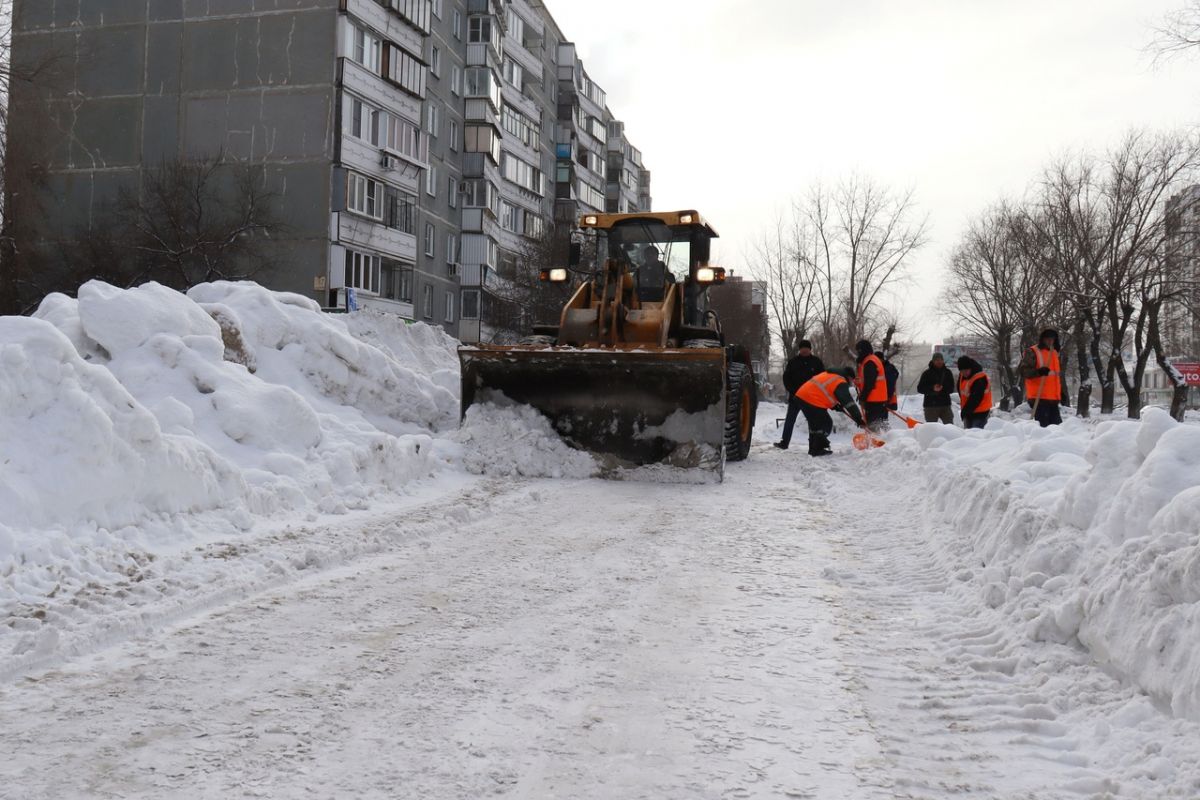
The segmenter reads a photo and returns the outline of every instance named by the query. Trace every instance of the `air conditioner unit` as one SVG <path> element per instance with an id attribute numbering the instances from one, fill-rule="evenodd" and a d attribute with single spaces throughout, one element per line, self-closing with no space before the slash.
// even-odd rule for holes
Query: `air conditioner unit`
<path id="1" fill-rule="evenodd" d="M 394 171 L 398 165 L 398 160 L 392 155 L 386 153 L 381 156 L 380 165 L 384 171 Z"/>

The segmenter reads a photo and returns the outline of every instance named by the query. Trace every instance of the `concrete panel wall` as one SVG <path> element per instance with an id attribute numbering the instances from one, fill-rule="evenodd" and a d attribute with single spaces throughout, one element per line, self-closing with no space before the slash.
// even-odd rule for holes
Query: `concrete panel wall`
<path id="1" fill-rule="evenodd" d="M 283 257 L 268 277 L 280 288 L 312 294 L 312 277 L 326 274 L 331 167 L 334 153 L 337 0 L 15 0 L 13 46 L 15 63 L 50 65 L 36 90 L 13 96 L 11 113 L 14 150 L 29 154 L 47 174 L 38 196 L 28 202 L 34 224 L 24 226 L 22 246 L 37 252 L 42 262 L 55 262 L 79 234 L 103 223 L 121 187 L 138 187 L 144 172 L 172 159 L 220 154 L 265 166 L 268 183 L 279 198 L 275 213 L 286 225 L 274 242 Z"/>

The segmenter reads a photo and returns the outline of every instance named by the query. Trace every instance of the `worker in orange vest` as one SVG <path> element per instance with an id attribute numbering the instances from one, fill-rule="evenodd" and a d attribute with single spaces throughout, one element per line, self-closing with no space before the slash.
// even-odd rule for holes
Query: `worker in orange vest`
<path id="1" fill-rule="evenodd" d="M 861 428 L 866 426 L 849 390 L 850 382 L 855 379 L 855 372 L 849 368 L 843 367 L 820 373 L 802 385 L 795 395 L 809 427 L 809 456 L 819 457 L 832 454 L 829 439 L 833 426 L 830 410 L 838 410 L 848 414 Z"/>
<path id="2" fill-rule="evenodd" d="M 1043 427 L 1062 424 L 1060 405 L 1062 401 L 1060 347 L 1058 332 L 1052 329 L 1046 329 L 1039 338 L 1039 343 L 1025 353 L 1019 365 L 1018 371 L 1025 380 L 1026 401 L 1032 406 L 1034 419 Z"/>
<path id="3" fill-rule="evenodd" d="M 889 417 L 888 404 L 890 399 L 883 360 L 876 354 L 869 340 L 861 340 L 856 344 L 857 360 L 857 373 L 855 381 L 863 414 L 867 427 L 874 431 L 887 429 Z"/>
<path id="4" fill-rule="evenodd" d="M 961 416 L 965 429 L 982 429 L 986 427 L 993 405 L 993 398 L 989 377 L 978 362 L 966 356 L 961 356 L 957 363 L 959 371 L 958 387 L 961 409 Z"/>

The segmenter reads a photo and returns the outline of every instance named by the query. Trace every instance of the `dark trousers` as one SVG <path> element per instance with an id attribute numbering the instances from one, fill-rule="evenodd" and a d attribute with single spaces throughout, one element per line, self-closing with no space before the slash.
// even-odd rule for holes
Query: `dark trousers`
<path id="1" fill-rule="evenodd" d="M 789 398 L 785 422 L 782 434 L 781 443 L 786 446 L 790 444 L 797 418 L 801 412 L 802 401 L 794 395 Z"/>
<path id="2" fill-rule="evenodd" d="M 936 407 L 927 405 L 924 409 L 925 421 L 929 423 L 939 422 L 944 424 L 953 425 L 954 423 L 953 414 L 951 406 Z"/>
<path id="3" fill-rule="evenodd" d="M 812 405 L 799 399 L 800 409 L 803 413 L 809 428 L 810 436 L 819 436 L 827 438 L 833 429 L 833 422 L 829 411 Z"/>
<path id="4" fill-rule="evenodd" d="M 1034 414 L 1034 418 L 1043 428 L 1053 425 L 1058 425 L 1062 424 L 1062 420 L 1060 408 L 1058 401 L 1047 401 L 1043 400 L 1038 403 Z"/>
<path id="5" fill-rule="evenodd" d="M 869 402 L 865 404 L 865 411 L 864 415 L 867 427 L 874 431 L 878 431 L 885 430 L 890 427 L 889 422 L 889 410 L 887 402 L 877 403 L 871 403 Z"/>
<path id="6" fill-rule="evenodd" d="M 984 413 L 967 415 L 963 419 L 965 429 L 984 429 L 990 417 L 990 411 Z"/>

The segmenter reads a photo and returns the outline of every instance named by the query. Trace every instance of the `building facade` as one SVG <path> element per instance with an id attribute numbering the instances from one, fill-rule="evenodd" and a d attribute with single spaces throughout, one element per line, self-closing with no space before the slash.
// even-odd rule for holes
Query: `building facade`
<path id="1" fill-rule="evenodd" d="M 70 244 L 104 222 L 104 212 L 120 194 L 141 191 L 147 171 L 164 162 L 214 157 L 261 167 L 281 224 L 271 241 L 276 264 L 253 277 L 271 288 L 304 294 L 333 309 L 374 308 L 443 327 L 465 341 L 492 341 L 519 334 L 531 321 L 523 306 L 529 269 L 554 223 L 570 226 L 586 211 L 650 209 L 650 174 L 568 41 L 541 0 L 290 0 L 287 4 L 240 2 L 205 3 L 110 0 L 15 0 L 13 59 L 29 64 L 52 53 L 62 72 L 40 95 L 14 96 L 10 113 L 13 150 L 36 153 L 45 177 L 18 250 L 51 270 Z M 43 115 L 46 124 L 20 124 Z"/>

